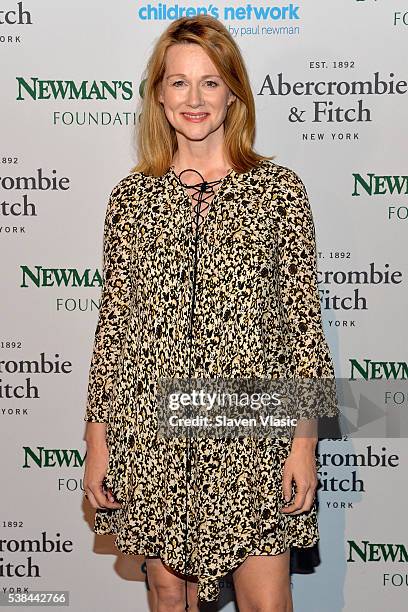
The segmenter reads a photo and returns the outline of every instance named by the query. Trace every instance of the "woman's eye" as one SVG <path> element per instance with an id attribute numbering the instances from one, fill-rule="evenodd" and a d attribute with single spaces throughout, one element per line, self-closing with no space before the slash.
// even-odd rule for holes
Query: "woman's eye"
<path id="1" fill-rule="evenodd" d="M 216 88 L 218 85 L 218 83 L 214 81 L 210 80 L 205 81 L 206 86 L 207 85 L 211 88 Z M 186 83 L 182 80 L 178 80 L 174 82 L 171 85 L 177 88 Z"/>

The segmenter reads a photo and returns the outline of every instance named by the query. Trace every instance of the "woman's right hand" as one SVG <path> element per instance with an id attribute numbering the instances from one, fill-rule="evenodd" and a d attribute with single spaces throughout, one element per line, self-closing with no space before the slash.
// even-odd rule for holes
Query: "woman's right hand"
<path id="1" fill-rule="evenodd" d="M 104 487 L 103 481 L 107 471 L 109 460 L 109 451 L 104 437 L 92 435 L 87 440 L 87 449 L 85 462 L 84 483 L 84 490 L 92 507 L 96 509 L 115 509 L 121 507 L 121 503 L 115 501 L 111 490 Z M 88 423 L 89 429 L 93 429 L 90 423 Z"/>

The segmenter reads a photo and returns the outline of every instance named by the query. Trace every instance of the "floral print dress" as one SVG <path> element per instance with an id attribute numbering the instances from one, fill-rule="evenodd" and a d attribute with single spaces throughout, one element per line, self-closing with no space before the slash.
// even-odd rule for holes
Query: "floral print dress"
<path id="1" fill-rule="evenodd" d="M 157 381 L 162 377 L 186 378 L 190 366 L 194 377 L 242 377 L 275 378 L 279 377 L 334 378 L 333 363 L 323 331 L 316 275 L 315 229 L 305 186 L 295 171 L 266 159 L 244 174 L 232 170 L 222 180 L 200 227 L 198 241 L 192 226 L 190 197 L 172 168 L 158 178 L 137 171 L 123 178 L 111 192 L 105 216 L 103 252 L 103 288 L 90 368 L 85 421 L 106 422 L 109 459 L 106 482 L 122 505 L 119 509 L 96 509 L 94 531 L 99 534 L 116 534 L 115 545 L 124 553 L 159 557 L 174 570 L 198 577 L 198 599 L 208 601 L 219 598 L 219 580 L 253 554 L 274 556 L 292 546 L 304 548 L 313 546 L 319 539 L 316 502 L 310 510 L 294 516 L 283 514 L 282 470 L 291 446 L 291 437 L 216 439 L 205 438 L 190 440 L 193 450 L 190 480 L 186 485 L 186 439 L 157 436 Z M 194 293 L 194 324 L 189 331 L 193 289 Z M 188 540 L 184 537 L 188 520 Z"/>

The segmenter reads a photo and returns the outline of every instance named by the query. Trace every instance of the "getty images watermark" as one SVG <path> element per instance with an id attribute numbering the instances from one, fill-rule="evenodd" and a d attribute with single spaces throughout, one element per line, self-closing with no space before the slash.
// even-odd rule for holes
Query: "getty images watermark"
<path id="1" fill-rule="evenodd" d="M 295 427 L 298 419 L 288 414 L 278 416 L 278 408 L 282 408 L 285 398 L 278 392 L 271 393 L 266 392 L 258 393 L 209 391 L 202 388 L 193 389 L 189 392 L 179 390 L 169 393 L 168 398 L 169 417 L 168 421 L 171 428 L 180 427 L 190 427 L 207 429 L 211 427 L 229 428 L 239 426 L 243 428 L 255 428 L 259 425 L 267 428 Z"/>
<path id="2" fill-rule="evenodd" d="M 292 437 L 295 431 L 297 435 L 326 438 L 359 437 L 363 438 L 382 437 L 408 437 L 408 392 L 405 380 L 358 380 L 322 378 L 261 379 L 201 378 L 160 378 L 157 395 L 158 433 L 159 437 L 200 437 L 219 438 L 242 437 Z M 301 421 L 307 421 L 313 427 L 297 427 Z"/>

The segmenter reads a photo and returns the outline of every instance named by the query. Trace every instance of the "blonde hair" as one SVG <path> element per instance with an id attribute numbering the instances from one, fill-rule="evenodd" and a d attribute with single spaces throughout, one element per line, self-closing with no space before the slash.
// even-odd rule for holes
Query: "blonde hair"
<path id="1" fill-rule="evenodd" d="M 170 166 L 177 148 L 177 140 L 175 130 L 168 120 L 158 99 L 158 89 L 164 75 L 166 50 L 172 45 L 194 43 L 200 45 L 215 65 L 221 77 L 232 92 L 237 97 L 228 108 L 224 123 L 225 148 L 234 169 L 237 173 L 245 172 L 255 167 L 263 160 L 273 158 L 260 155 L 252 149 L 255 136 L 255 105 L 246 68 L 240 50 L 225 26 L 218 20 L 208 15 L 201 14 L 194 17 L 184 17 L 172 22 L 160 36 L 147 63 L 136 138 L 138 162 L 133 171 L 155 176 L 162 176 Z"/>

